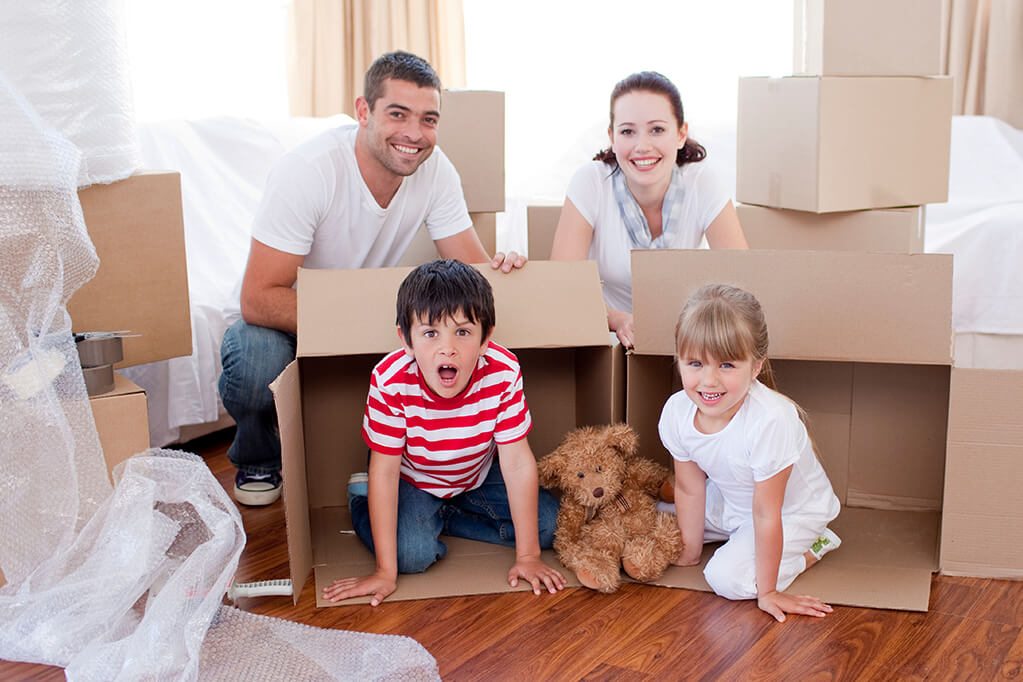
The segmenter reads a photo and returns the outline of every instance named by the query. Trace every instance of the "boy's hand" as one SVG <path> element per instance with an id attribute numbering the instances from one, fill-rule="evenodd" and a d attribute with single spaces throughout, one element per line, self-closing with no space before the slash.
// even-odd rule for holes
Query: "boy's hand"
<path id="1" fill-rule="evenodd" d="M 508 575 L 508 582 L 513 587 L 517 586 L 519 577 L 532 584 L 534 594 L 541 595 L 541 583 L 545 586 L 548 592 L 553 594 L 565 587 L 566 580 L 560 572 L 544 564 L 538 556 L 518 557 Z"/>
<path id="2" fill-rule="evenodd" d="M 502 252 L 497 252 L 491 260 L 491 267 L 494 269 L 501 269 L 505 274 L 509 273 L 513 269 L 523 268 L 527 261 L 526 257 L 513 251 L 506 254 Z"/>
<path id="3" fill-rule="evenodd" d="M 771 615 L 779 622 L 784 622 L 786 618 L 785 613 L 791 613 L 819 617 L 823 617 L 832 612 L 832 607 L 815 597 L 807 595 L 790 595 L 781 592 L 773 591 L 758 597 L 758 607 Z"/>
<path id="4" fill-rule="evenodd" d="M 373 607 L 378 605 L 396 589 L 396 578 L 384 575 L 378 572 L 367 576 L 343 578 L 335 580 L 333 584 L 323 589 L 323 597 L 331 602 L 335 602 L 354 597 L 366 595 L 373 595 L 370 603 Z"/>

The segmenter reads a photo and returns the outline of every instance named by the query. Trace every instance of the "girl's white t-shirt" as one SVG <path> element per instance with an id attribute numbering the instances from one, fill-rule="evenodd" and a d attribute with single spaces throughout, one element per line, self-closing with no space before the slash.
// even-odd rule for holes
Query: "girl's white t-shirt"
<path id="1" fill-rule="evenodd" d="M 730 533 L 752 519 L 754 483 L 768 479 L 792 464 L 781 514 L 812 518 L 819 517 L 826 523 L 838 515 L 840 503 L 822 466 L 815 455 L 806 429 L 793 402 L 757 381 L 753 385 L 739 410 L 725 428 L 715 434 L 705 434 L 697 430 L 694 423 L 697 407 L 683 390 L 672 395 L 663 408 L 659 423 L 661 441 L 676 460 L 695 462 L 721 492 L 724 504 L 721 527 Z"/>
<path id="2" fill-rule="evenodd" d="M 600 161 L 586 163 L 577 171 L 569 183 L 566 195 L 583 217 L 594 228 L 589 257 L 597 262 L 606 303 L 613 308 L 632 313 L 631 259 L 632 243 L 615 199 L 612 180 L 612 167 Z M 698 248 L 705 231 L 729 201 L 731 196 L 722 186 L 711 167 L 702 162 L 685 164 L 682 168 L 683 194 L 681 219 L 683 225 L 667 248 L 686 249 Z"/>

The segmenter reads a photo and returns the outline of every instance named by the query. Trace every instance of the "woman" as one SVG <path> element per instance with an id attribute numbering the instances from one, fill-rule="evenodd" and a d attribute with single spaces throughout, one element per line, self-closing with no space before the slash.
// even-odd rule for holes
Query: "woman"
<path id="1" fill-rule="evenodd" d="M 611 146 L 597 154 L 593 161 L 580 168 L 570 182 L 552 246 L 551 260 L 575 260 L 591 258 L 597 261 L 608 309 L 608 325 L 625 347 L 632 347 L 634 342 L 631 290 L 630 250 L 656 248 L 697 248 L 705 234 L 710 248 L 748 248 L 731 197 L 702 163 L 707 150 L 689 137 L 679 92 L 669 79 L 658 73 L 647 71 L 631 75 L 616 85 L 611 96 L 609 135 Z"/>

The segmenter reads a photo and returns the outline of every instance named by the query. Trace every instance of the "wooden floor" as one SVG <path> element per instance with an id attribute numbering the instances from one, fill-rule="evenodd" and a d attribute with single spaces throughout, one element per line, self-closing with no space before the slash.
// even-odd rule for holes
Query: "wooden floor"
<path id="1" fill-rule="evenodd" d="M 823 620 L 795 617 L 779 625 L 750 602 L 731 602 L 708 593 L 625 584 L 616 594 L 604 595 L 580 588 L 538 597 L 528 593 L 514 593 L 319 609 L 315 608 L 312 580 L 305 585 L 297 608 L 286 596 L 241 599 L 239 608 L 321 627 L 406 635 L 416 639 L 435 657 L 444 680 L 749 680 L 753 679 L 930 680 L 958 679 L 967 680 L 1023 679 L 1023 583 L 934 576 L 928 614 L 835 606 L 834 613 Z M 240 581 L 288 577 L 282 502 L 263 508 L 241 508 L 248 539 L 236 577 Z M 230 434 L 218 433 L 190 444 L 192 450 L 204 456 L 222 485 L 230 486 L 234 472 L 225 456 Z M 61 669 L 0 661 L 0 679 L 62 679 Z"/>

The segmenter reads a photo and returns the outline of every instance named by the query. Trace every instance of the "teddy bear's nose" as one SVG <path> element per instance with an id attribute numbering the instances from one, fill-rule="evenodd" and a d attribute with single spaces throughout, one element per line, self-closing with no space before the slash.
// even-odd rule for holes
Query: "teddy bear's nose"
<path id="1" fill-rule="evenodd" d="M 594 488 L 593 493 L 592 493 L 594 497 L 599 498 L 603 496 L 604 492 L 603 488 L 599 487 L 595 489 Z"/>

